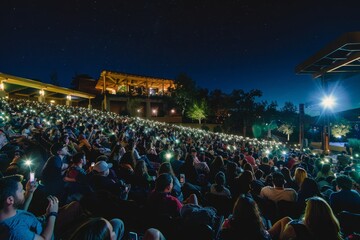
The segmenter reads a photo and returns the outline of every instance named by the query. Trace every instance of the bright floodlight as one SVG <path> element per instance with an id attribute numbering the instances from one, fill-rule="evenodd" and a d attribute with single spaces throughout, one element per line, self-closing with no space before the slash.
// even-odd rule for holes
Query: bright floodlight
<path id="1" fill-rule="evenodd" d="M 335 104 L 335 99 L 331 96 L 327 96 L 325 97 L 324 97 L 321 103 L 322 106 L 326 108 L 332 108 Z"/>
<path id="2" fill-rule="evenodd" d="M 28 167 L 29 166 L 32 164 L 31 160 L 26 160 L 25 163 Z"/>

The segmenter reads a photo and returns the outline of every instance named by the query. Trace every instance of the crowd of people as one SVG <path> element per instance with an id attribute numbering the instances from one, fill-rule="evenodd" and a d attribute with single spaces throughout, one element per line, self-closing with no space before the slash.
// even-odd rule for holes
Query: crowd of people
<path id="1" fill-rule="evenodd" d="M 119 115 L 114 113 L 77 107 L 57 105 L 26 100 L 2 98 L 0 102 L 0 170 L 0 239 L 137 239 L 137 235 L 145 239 L 341 239 L 358 237 L 360 222 L 360 193 L 359 161 L 346 153 L 330 156 L 312 154 L 310 150 L 299 150 L 278 142 L 247 138 L 235 135 L 212 132 Z"/>

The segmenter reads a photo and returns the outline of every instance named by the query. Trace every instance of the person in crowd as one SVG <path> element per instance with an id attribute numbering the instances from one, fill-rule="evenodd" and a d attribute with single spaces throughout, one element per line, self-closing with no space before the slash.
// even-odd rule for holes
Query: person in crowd
<path id="1" fill-rule="evenodd" d="M 273 180 L 273 187 L 271 186 L 267 186 L 261 189 L 260 196 L 267 199 L 271 200 L 275 202 L 282 200 L 293 202 L 297 202 L 297 194 L 295 190 L 290 188 L 284 188 L 285 180 L 284 176 L 281 172 L 276 172 L 272 174 Z"/>
<path id="2" fill-rule="evenodd" d="M 305 178 L 302 183 L 300 188 L 298 192 L 298 199 L 297 201 L 299 204 L 303 209 L 305 208 L 306 200 L 307 199 L 311 197 L 322 197 L 317 184 L 315 180 L 311 178 Z"/>
<path id="3" fill-rule="evenodd" d="M 240 173 L 242 169 L 241 170 L 235 162 L 228 162 L 226 166 L 225 174 L 226 180 L 226 182 L 229 187 L 229 189 L 233 195 L 232 189 L 233 190 L 235 187 L 236 179 Z"/>
<path id="4" fill-rule="evenodd" d="M 250 164 L 250 165 L 254 167 L 256 166 L 256 162 L 254 157 L 253 156 L 253 152 L 251 151 L 249 151 L 245 157 L 246 162 Z"/>
<path id="5" fill-rule="evenodd" d="M 171 165 L 169 162 L 165 162 L 161 164 L 159 169 L 158 171 L 158 175 L 160 175 L 164 173 L 167 173 L 171 175 L 173 179 L 173 186 L 172 190 L 171 195 L 175 196 L 179 201 L 183 201 L 184 200 L 181 187 L 181 184 L 179 180 L 174 173 Z"/>
<path id="6" fill-rule="evenodd" d="M 128 196 L 128 192 L 130 191 L 129 186 L 127 186 L 121 181 L 116 181 L 113 179 L 109 177 L 110 169 L 113 165 L 104 161 L 99 161 L 94 165 L 93 170 L 94 174 L 90 179 L 90 184 L 93 189 L 98 192 L 101 191 L 106 191 L 121 199 L 125 199 L 126 200 Z"/>
<path id="7" fill-rule="evenodd" d="M 99 218 L 91 218 L 81 225 L 75 231 L 71 236 L 69 240 L 76 240 L 80 239 L 93 240 L 121 240 L 124 235 L 124 223 L 119 219 L 113 219 L 109 221 L 103 218 L 97 217 Z"/>
<path id="8" fill-rule="evenodd" d="M 170 162 L 173 170 L 176 176 L 179 176 L 180 174 L 180 170 L 182 166 L 184 163 L 184 161 L 182 159 L 182 154 L 181 150 L 178 149 L 174 151 L 174 159 Z"/>
<path id="9" fill-rule="evenodd" d="M 284 175 L 285 181 L 286 181 L 284 186 L 287 188 L 291 188 L 295 190 L 298 190 L 298 186 L 293 179 L 291 175 L 291 173 L 289 169 L 290 168 L 285 167 L 284 166 L 282 170 L 279 171 Z"/>
<path id="10" fill-rule="evenodd" d="M 45 192 L 49 195 L 54 195 L 58 197 L 62 202 L 63 192 L 64 186 L 63 175 L 69 165 L 68 161 L 67 161 L 66 157 L 68 153 L 65 145 L 59 143 L 55 143 L 51 148 L 51 152 L 53 155 L 46 162 L 42 170 L 42 181 L 45 186 Z"/>
<path id="11" fill-rule="evenodd" d="M 290 239 L 309 240 L 339 240 L 343 239 L 341 235 L 339 222 L 328 203 L 323 199 L 319 197 L 313 197 L 307 200 L 304 216 L 301 220 L 293 220 L 288 217 L 281 219 L 273 225 L 269 232 L 273 238 L 277 239 L 286 240 Z"/>
<path id="12" fill-rule="evenodd" d="M 86 157 L 85 153 L 81 152 L 79 152 L 74 155 L 72 159 L 72 163 L 70 167 L 68 169 L 65 175 L 64 179 L 65 183 L 66 203 L 68 203 L 75 200 L 79 201 L 82 196 L 87 193 L 91 191 L 89 184 L 88 177 L 87 173 L 83 167 L 85 166 L 86 162 Z"/>
<path id="13" fill-rule="evenodd" d="M 172 149 L 170 144 L 168 143 L 166 144 L 165 144 L 162 150 L 159 154 L 159 158 L 161 163 L 165 162 L 174 161 L 174 151 Z"/>
<path id="14" fill-rule="evenodd" d="M 271 238 L 270 234 L 266 230 L 261 217 L 259 210 L 255 201 L 251 198 L 244 195 L 240 195 L 236 202 L 234 206 L 232 215 L 227 219 L 224 222 L 222 226 L 220 235 L 220 239 L 225 240 L 233 240 L 237 239 L 252 240 L 270 240 Z"/>
<path id="15" fill-rule="evenodd" d="M 171 195 L 172 190 L 173 186 L 173 177 L 169 173 L 165 173 L 158 176 L 155 182 L 155 187 L 154 191 L 150 193 L 147 202 L 147 207 L 153 214 L 158 215 L 166 215 L 174 217 L 180 217 L 180 211 L 183 205 L 177 198 Z M 198 206 L 198 203 L 196 195 L 192 195 L 187 199 L 186 203 L 192 203 Z"/>
<path id="16" fill-rule="evenodd" d="M 341 175 L 336 178 L 336 188 L 337 192 L 332 193 L 330 196 L 330 203 L 331 207 L 336 214 L 342 211 L 348 211 L 352 213 L 355 213 L 360 214 L 360 194 L 351 188 L 353 188 L 353 182 L 351 178 L 345 175 Z"/>
<path id="17" fill-rule="evenodd" d="M 331 165 L 328 163 L 324 163 L 323 165 L 322 163 L 321 169 L 318 173 L 316 177 L 316 181 L 317 180 L 321 178 L 326 178 L 330 176 L 334 176 L 334 174 L 331 169 Z"/>
<path id="18" fill-rule="evenodd" d="M 258 167 L 258 169 L 262 170 L 264 174 L 264 176 L 266 176 L 270 174 L 271 172 L 271 167 L 269 163 L 269 159 L 268 157 L 264 157 L 261 159 L 261 163 Z"/>
<path id="19" fill-rule="evenodd" d="M 221 171 L 219 171 L 215 176 L 215 183 L 211 185 L 210 192 L 211 193 L 217 195 L 224 196 L 228 198 L 231 198 L 231 194 L 230 190 L 226 187 L 226 181 L 225 174 Z"/>
<path id="20" fill-rule="evenodd" d="M 86 138 L 84 134 L 79 134 L 77 139 L 79 143 L 78 145 L 79 149 L 80 149 L 86 152 L 90 152 L 92 149 L 91 145 L 87 139 Z"/>
<path id="21" fill-rule="evenodd" d="M 151 186 L 153 182 L 154 181 L 152 176 L 149 175 L 148 170 L 146 164 L 143 160 L 141 160 L 136 163 L 136 165 L 135 170 L 133 176 L 132 174 L 131 183 L 133 187 L 133 189 L 139 188 L 147 192 L 151 189 Z"/>
<path id="22" fill-rule="evenodd" d="M 145 161 L 146 164 L 149 170 L 155 169 L 154 168 L 152 164 L 149 159 L 148 159 L 146 155 L 140 155 L 137 149 L 138 140 L 137 139 L 135 140 L 132 139 L 128 141 L 128 144 L 130 148 L 130 151 L 132 155 L 136 162 L 137 161 L 141 160 Z"/>
<path id="23" fill-rule="evenodd" d="M 305 169 L 299 167 L 297 168 L 296 169 L 294 175 L 294 182 L 295 182 L 297 186 L 296 189 L 295 188 L 293 189 L 296 190 L 296 191 L 300 189 L 303 182 L 306 177 L 307 179 L 307 173 Z"/>
<path id="24" fill-rule="evenodd" d="M 291 155 L 286 163 L 286 167 L 291 170 L 292 170 L 293 166 L 297 164 L 298 157 L 294 154 L 291 154 Z"/>
<path id="25" fill-rule="evenodd" d="M 25 210 L 21 210 L 20 207 L 25 203 L 31 201 L 33 194 L 36 189 L 36 184 L 28 182 L 25 192 L 23 188 L 21 175 L 12 175 L 0 179 L 0 239 L 20 239 L 25 240 L 42 239 L 51 240 L 54 230 L 55 221 L 58 214 L 58 208 L 59 200 L 54 196 L 48 196 L 49 204 L 46 212 L 47 218 L 44 229 L 41 222 L 32 214 Z"/>
<path id="26" fill-rule="evenodd" d="M 199 182 L 199 174 L 197 169 L 195 168 L 194 164 L 194 156 L 190 154 L 188 154 L 188 155 L 185 159 L 185 161 L 181 168 L 180 169 L 180 173 L 185 174 L 186 178 L 186 181 L 191 183 L 192 184 L 197 185 L 201 184 Z"/>
<path id="27" fill-rule="evenodd" d="M 78 152 L 80 153 L 77 153 L 73 156 L 70 167 L 67 170 L 64 179 L 64 181 L 69 182 L 87 183 L 86 175 L 87 174 L 84 168 L 83 168 L 86 164 L 86 155 L 82 152 Z"/>
<path id="28" fill-rule="evenodd" d="M 255 172 L 254 177 L 256 178 L 253 180 L 251 184 L 251 188 L 252 194 L 257 196 L 260 195 L 261 190 L 264 186 L 265 188 L 265 179 L 263 177 L 263 171 L 259 169 Z"/>
<path id="29" fill-rule="evenodd" d="M 225 172 L 225 166 L 224 161 L 222 156 L 216 156 L 215 158 L 210 165 L 210 169 L 209 180 L 211 183 L 214 182 L 216 174 L 220 171 L 223 172 Z"/>
<path id="30" fill-rule="evenodd" d="M 246 170 L 238 176 L 235 181 L 234 189 L 231 190 L 232 194 L 233 193 L 232 197 L 233 199 L 237 199 L 239 196 L 243 194 L 249 197 L 251 197 L 251 192 L 250 194 L 251 189 L 251 185 L 254 179 L 253 174 L 251 171 Z"/>
<path id="31" fill-rule="evenodd" d="M 190 153 L 193 158 L 194 162 L 194 166 L 197 171 L 201 174 L 209 175 L 208 174 L 210 173 L 210 169 L 208 165 L 205 161 L 201 161 L 198 157 L 197 154 L 197 150 L 195 148 L 191 148 Z"/>

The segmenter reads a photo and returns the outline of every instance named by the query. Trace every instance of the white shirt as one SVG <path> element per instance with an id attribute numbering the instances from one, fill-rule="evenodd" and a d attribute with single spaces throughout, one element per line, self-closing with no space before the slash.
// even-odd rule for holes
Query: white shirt
<path id="1" fill-rule="evenodd" d="M 278 189 L 270 186 L 266 186 L 261 189 L 260 196 L 267 199 L 271 200 L 275 202 L 282 200 L 293 202 L 297 201 L 297 193 L 294 189 L 290 188 Z"/>

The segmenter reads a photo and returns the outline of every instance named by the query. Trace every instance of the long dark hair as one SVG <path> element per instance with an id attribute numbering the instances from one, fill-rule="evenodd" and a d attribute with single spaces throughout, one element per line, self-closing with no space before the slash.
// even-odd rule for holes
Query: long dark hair
<path id="1" fill-rule="evenodd" d="M 79 239 L 88 240 L 99 240 L 97 239 L 106 240 L 111 240 L 111 233 L 108 228 L 106 220 L 102 218 L 91 218 L 74 231 L 76 232 L 70 237 L 70 240 L 75 240 Z"/>
<path id="2" fill-rule="evenodd" d="M 304 217 L 304 224 L 308 227 L 315 238 L 318 239 L 338 240 L 342 239 L 340 231 L 340 227 L 338 219 L 334 215 L 332 210 L 328 203 L 323 199 L 319 197 L 313 197 L 308 199 L 306 203 L 306 207 Z"/>
<path id="3" fill-rule="evenodd" d="M 242 194 L 240 195 L 235 204 L 233 210 L 233 214 L 230 220 L 230 228 L 238 233 L 238 236 L 243 236 L 243 239 L 263 239 L 266 234 L 266 231 L 262 221 L 258 207 L 256 203 L 253 199 Z"/>

